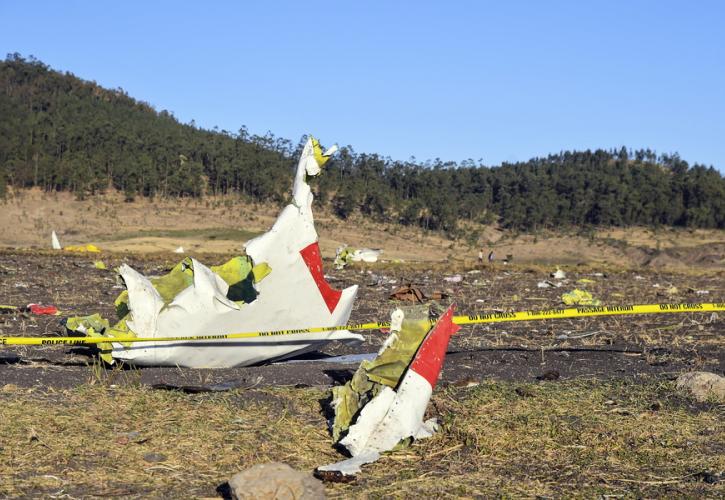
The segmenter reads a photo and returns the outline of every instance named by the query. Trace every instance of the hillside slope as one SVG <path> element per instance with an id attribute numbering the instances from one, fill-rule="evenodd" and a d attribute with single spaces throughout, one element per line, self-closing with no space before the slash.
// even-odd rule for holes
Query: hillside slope
<path id="1" fill-rule="evenodd" d="M 394 161 L 375 154 L 358 154 L 348 145 L 326 166 L 328 174 L 314 181 L 320 204 L 325 205 L 341 220 L 358 214 L 372 220 L 438 230 L 460 237 L 466 224 L 500 224 L 504 229 L 527 230 L 581 226 L 678 226 L 692 228 L 725 228 L 725 180 L 715 168 L 689 164 L 676 155 L 657 155 L 649 150 L 626 150 L 567 151 L 519 163 L 488 167 L 467 160 L 460 164 L 438 161 L 422 163 Z M 237 133 L 205 130 L 179 122 L 167 111 L 157 112 L 151 105 L 129 97 L 122 89 L 108 90 L 70 74 L 54 71 L 41 62 L 12 54 L 0 63 L 0 187 L 0 198 L 9 184 L 17 188 L 37 187 L 45 191 L 72 191 L 80 198 L 112 188 L 124 193 L 126 200 L 143 197 L 194 197 L 232 195 L 254 202 L 281 203 L 286 199 L 298 145 L 271 135 L 251 137 L 242 126 Z"/>
<path id="2" fill-rule="evenodd" d="M 37 188 L 15 192 L 0 204 L 0 247 L 50 249 L 50 231 L 56 230 L 63 245 L 92 243 L 107 251 L 128 254 L 164 253 L 173 259 L 179 258 L 171 252 L 181 245 L 188 255 L 240 253 L 245 241 L 271 227 L 279 211 L 276 205 L 246 203 L 233 196 L 210 196 L 203 198 L 140 198 L 133 202 L 125 202 L 123 193 L 111 192 L 79 200 L 71 193 L 45 193 Z M 479 249 L 494 250 L 497 265 L 510 254 L 514 264 L 554 266 L 583 264 L 607 267 L 707 270 L 725 270 L 725 230 L 661 228 L 656 230 L 642 228 L 604 229 L 582 232 L 541 231 L 536 234 L 518 234 L 491 226 L 475 225 L 466 229 L 480 235 L 477 240 L 447 238 L 439 233 L 371 220 L 358 214 L 342 221 L 328 210 L 315 207 L 315 219 L 324 258 L 334 258 L 335 249 L 342 244 L 383 249 L 382 259 L 436 263 L 475 266 Z"/>

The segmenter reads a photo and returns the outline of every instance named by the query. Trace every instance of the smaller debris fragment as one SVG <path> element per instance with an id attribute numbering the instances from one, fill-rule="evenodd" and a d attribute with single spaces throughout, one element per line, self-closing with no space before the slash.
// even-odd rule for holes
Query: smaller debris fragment
<path id="1" fill-rule="evenodd" d="M 102 251 L 98 247 L 92 244 L 87 244 L 85 245 L 67 246 L 62 248 L 64 251 L 80 253 L 99 253 Z"/>
<path id="2" fill-rule="evenodd" d="M 172 252 L 179 254 L 184 254 L 185 252 L 183 246 L 179 246 Z"/>
<path id="3" fill-rule="evenodd" d="M 602 303 L 599 299 L 594 299 L 590 292 L 578 289 L 574 289 L 572 292 L 565 293 L 561 296 L 562 302 L 566 305 L 575 305 L 598 306 Z"/>
<path id="4" fill-rule="evenodd" d="M 443 280 L 450 283 L 458 283 L 462 282 L 463 278 L 461 274 L 455 274 L 457 275 L 448 276 L 444 277 Z"/>
<path id="5" fill-rule="evenodd" d="M 425 303 L 426 297 L 420 289 L 411 285 L 406 285 L 399 288 L 393 291 L 389 297 L 390 300 L 395 300 L 419 303 Z"/>
<path id="6" fill-rule="evenodd" d="M 405 285 L 394 290 L 389 297 L 390 300 L 396 300 L 417 303 L 423 303 L 430 300 L 443 300 L 448 298 L 451 295 L 446 291 L 435 290 L 429 294 L 425 294 L 420 288 L 409 285 Z"/>
<path id="7" fill-rule="evenodd" d="M 688 392 L 698 401 L 703 402 L 713 399 L 721 403 L 725 403 L 725 377 L 709 372 L 699 371 L 685 373 L 679 376 L 676 383 L 677 389 Z"/>
<path id="8" fill-rule="evenodd" d="M 566 273 L 558 268 L 555 272 L 551 273 L 550 276 L 551 277 L 555 279 L 561 280 L 566 278 Z"/>
<path id="9" fill-rule="evenodd" d="M 23 310 L 31 313 L 37 315 L 60 315 L 59 311 L 56 306 L 52 305 L 44 305 L 31 303 L 26 306 Z"/>
<path id="10" fill-rule="evenodd" d="M 364 248 L 362 249 L 358 249 L 353 252 L 352 259 L 353 262 L 361 262 L 372 263 L 377 262 L 378 258 L 384 251 L 380 249 L 374 249 Z"/>
<path id="11" fill-rule="evenodd" d="M 61 250 L 62 248 L 60 244 L 59 240 L 55 231 L 53 229 L 51 236 L 51 241 L 52 249 L 55 250 Z"/>
<path id="12" fill-rule="evenodd" d="M 54 229 L 51 234 L 51 245 L 53 250 L 62 250 L 71 252 L 86 253 L 99 253 L 101 250 L 96 246 L 91 244 L 83 245 L 70 246 L 62 247 L 60 243 L 57 235 Z"/>
<path id="13" fill-rule="evenodd" d="M 18 312 L 23 313 L 29 313 L 37 315 L 59 315 L 60 313 L 56 306 L 50 305 L 44 305 L 32 303 L 22 307 L 7 305 L 0 305 L 0 314 L 5 314 Z"/>
<path id="14" fill-rule="evenodd" d="M 560 287 L 562 283 L 555 283 L 551 281 L 547 280 L 545 280 L 537 283 L 537 287 L 540 288 L 545 288 Z"/>
<path id="15" fill-rule="evenodd" d="M 257 464 L 234 475 L 229 481 L 230 492 L 232 497 L 238 500 L 267 499 L 295 499 L 306 500 L 325 499 L 324 485 L 309 473 L 298 471 L 286 464 L 277 462 L 263 464 Z"/>
<path id="16" fill-rule="evenodd" d="M 334 263 L 335 268 L 339 270 L 342 269 L 351 262 L 361 262 L 372 263 L 377 262 L 378 259 L 383 250 L 379 249 L 361 248 L 363 249 L 354 249 L 345 245 L 343 245 L 337 248 Z"/>
<path id="17" fill-rule="evenodd" d="M 94 267 L 97 269 L 102 270 L 106 270 L 107 268 L 104 262 L 102 261 L 95 261 L 94 263 Z"/>
<path id="18" fill-rule="evenodd" d="M 432 436 L 439 426 L 433 418 L 423 422 L 424 414 L 442 367 L 450 337 L 460 328 L 452 322 L 454 307 L 450 306 L 431 329 L 427 308 L 418 306 L 405 312 L 397 308 L 391 316 L 390 335 L 379 352 L 378 357 L 371 361 L 363 361 L 350 382 L 341 387 L 333 387 L 333 405 L 335 416 L 332 426 L 333 438 L 348 450 L 352 458 L 334 464 L 318 467 L 317 471 L 338 472 L 344 475 L 353 475 L 359 472 L 362 465 L 376 461 L 381 453 L 391 450 L 400 443 Z"/>

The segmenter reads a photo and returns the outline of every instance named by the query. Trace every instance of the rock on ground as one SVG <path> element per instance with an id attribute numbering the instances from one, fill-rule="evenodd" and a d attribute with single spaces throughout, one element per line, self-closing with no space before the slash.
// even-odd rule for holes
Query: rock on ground
<path id="1" fill-rule="evenodd" d="M 274 462 L 274 463 L 259 464 L 238 473 L 229 480 L 229 484 L 232 497 L 241 500 L 251 499 L 300 500 L 316 500 L 325 498 L 324 486 L 309 473 L 298 471 L 283 463 Z"/>
<path id="2" fill-rule="evenodd" d="M 708 372 L 688 372 L 679 376 L 677 380 L 677 388 L 688 392 L 698 401 L 703 402 L 711 398 L 721 402 L 725 402 L 725 378 L 716 374 Z"/>

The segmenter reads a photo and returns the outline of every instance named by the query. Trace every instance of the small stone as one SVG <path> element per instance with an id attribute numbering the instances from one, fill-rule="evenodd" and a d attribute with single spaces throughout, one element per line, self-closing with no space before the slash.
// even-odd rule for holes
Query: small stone
<path id="1" fill-rule="evenodd" d="M 232 497 L 238 500 L 257 499 L 267 499 L 313 500 L 325 498 L 324 486 L 309 473 L 298 471 L 283 463 L 275 462 L 273 463 L 259 464 L 235 474 L 229 481 L 229 485 Z"/>
<path id="2" fill-rule="evenodd" d="M 725 402 L 725 378 L 716 374 L 708 372 L 689 372 L 681 375 L 677 378 L 676 387 L 691 394 L 698 402 L 704 402 L 712 398 L 720 403 Z"/>
<path id="3" fill-rule="evenodd" d="M 165 455 L 159 453 L 155 453 L 151 452 L 152 453 L 148 453 L 144 454 L 143 459 L 147 462 L 155 463 L 156 462 L 162 462 L 168 459 Z"/>

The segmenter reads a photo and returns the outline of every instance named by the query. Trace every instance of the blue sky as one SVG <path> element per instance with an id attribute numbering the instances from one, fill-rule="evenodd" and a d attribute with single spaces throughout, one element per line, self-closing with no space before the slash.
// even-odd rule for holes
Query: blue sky
<path id="1" fill-rule="evenodd" d="M 660 152 L 678 152 L 685 160 L 712 165 L 725 173 L 725 2 L 603 1 L 317 2 L 194 2 L 149 1 L 97 2 L 0 0 L 0 53 L 18 52 L 109 87 L 121 87 L 134 97 L 173 112 L 181 121 L 234 131 L 245 124 L 252 133 L 272 132 L 295 141 L 309 131 L 326 143 L 350 144 L 359 152 L 376 152 L 397 159 L 483 160 L 486 165 L 526 159 L 566 149 L 648 147 Z"/>

